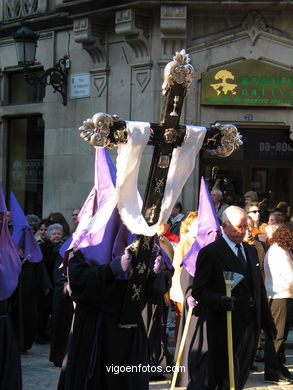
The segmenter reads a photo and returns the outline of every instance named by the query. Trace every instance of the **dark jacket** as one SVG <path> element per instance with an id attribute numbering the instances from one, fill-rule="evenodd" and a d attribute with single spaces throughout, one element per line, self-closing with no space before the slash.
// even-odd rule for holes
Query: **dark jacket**
<path id="1" fill-rule="evenodd" d="M 265 289 L 262 279 L 256 249 L 243 242 L 245 250 L 247 261 L 246 271 L 242 264 L 223 238 L 221 237 L 214 242 L 203 248 L 199 253 L 197 260 L 195 277 L 193 282 L 192 295 L 199 302 L 198 309 L 199 316 L 206 321 L 207 325 L 208 351 L 208 364 L 209 388 L 212 389 L 217 387 L 221 388 L 224 380 L 227 375 L 228 364 L 227 359 L 226 310 L 223 309 L 221 303 L 221 297 L 226 295 L 226 289 L 223 271 L 230 271 L 245 275 L 244 279 L 231 291 L 236 300 L 235 310 L 232 314 L 233 344 L 234 351 L 236 351 L 240 345 L 244 332 L 248 330 L 250 323 L 254 324 L 251 336 L 256 345 L 261 328 L 268 334 L 272 335 L 274 331 L 274 325 L 267 301 Z"/>

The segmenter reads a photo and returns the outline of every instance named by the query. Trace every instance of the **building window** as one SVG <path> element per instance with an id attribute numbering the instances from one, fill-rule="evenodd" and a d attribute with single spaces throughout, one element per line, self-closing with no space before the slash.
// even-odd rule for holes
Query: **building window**
<path id="1" fill-rule="evenodd" d="M 36 84 L 32 85 L 27 83 L 25 80 L 23 72 L 16 73 L 11 73 L 9 76 L 9 95 L 8 100 L 9 104 L 21 104 L 42 102 L 45 95 L 45 87 L 40 84 Z M 39 73 L 39 71 L 33 71 L 29 74 L 35 74 Z"/>
<path id="2" fill-rule="evenodd" d="M 8 124 L 8 158 L 7 187 L 9 191 L 13 191 L 25 214 L 36 214 L 41 217 L 42 213 L 43 183 L 43 165 L 44 143 L 44 123 L 41 116 L 35 116 L 33 117 L 19 118 L 9 119 Z"/>

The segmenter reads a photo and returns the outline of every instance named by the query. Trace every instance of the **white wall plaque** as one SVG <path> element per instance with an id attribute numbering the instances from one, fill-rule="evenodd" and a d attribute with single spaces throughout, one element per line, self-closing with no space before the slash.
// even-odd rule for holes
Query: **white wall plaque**
<path id="1" fill-rule="evenodd" d="M 90 95 L 90 74 L 88 73 L 85 73 L 81 74 L 75 74 L 71 75 L 70 80 L 70 98 L 76 98 L 89 97 Z"/>

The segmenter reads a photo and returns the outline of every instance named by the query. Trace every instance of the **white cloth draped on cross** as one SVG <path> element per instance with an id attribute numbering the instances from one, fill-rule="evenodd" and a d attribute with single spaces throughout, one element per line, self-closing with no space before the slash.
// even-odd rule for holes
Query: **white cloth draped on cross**
<path id="1" fill-rule="evenodd" d="M 159 224 L 167 222 L 173 207 L 194 167 L 196 157 L 202 146 L 206 132 L 206 127 L 186 125 L 186 133 L 184 141 L 180 147 L 174 148 L 168 174 L 158 222 L 151 226 L 148 225 L 141 212 L 142 204 L 138 191 L 138 177 L 142 154 L 149 140 L 150 134 L 150 123 L 146 122 L 140 122 L 126 121 L 128 135 L 128 139 L 127 143 L 118 145 L 116 166 L 117 170 L 116 191 L 115 195 L 105 207 L 104 213 L 110 215 L 116 204 L 123 221 L 131 233 L 152 236 L 156 234 Z M 93 233 L 99 228 L 99 221 L 101 217 L 100 214 L 94 216 L 89 225 L 89 231 Z"/>

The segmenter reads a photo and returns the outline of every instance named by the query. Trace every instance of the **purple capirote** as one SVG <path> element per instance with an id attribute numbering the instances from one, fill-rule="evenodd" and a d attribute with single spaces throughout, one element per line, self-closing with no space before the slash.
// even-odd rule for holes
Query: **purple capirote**
<path id="1" fill-rule="evenodd" d="M 69 236 L 66 240 L 62 245 L 59 250 L 59 254 L 63 259 L 64 257 L 65 251 L 68 249 L 72 241 L 72 236 Z"/>
<path id="2" fill-rule="evenodd" d="M 88 263 L 101 265 L 108 264 L 114 259 L 123 255 L 125 248 L 133 242 L 135 236 L 129 232 L 127 228 L 123 223 L 117 208 L 114 204 L 113 199 L 115 195 L 116 175 L 116 170 L 106 149 L 97 148 L 95 162 L 95 184 L 80 211 L 78 217 L 78 225 L 72 237 L 72 242 L 64 254 L 64 261 L 61 268 L 64 273 L 67 263 L 68 251 L 72 248 L 79 248 Z M 97 214 L 98 219 L 100 214 L 100 221 L 98 230 L 94 232 L 89 233 L 88 226 L 93 217 Z M 171 268 L 172 266 L 166 254 L 163 253 L 167 268 Z M 109 214 L 100 213 L 103 206 L 111 205 L 107 209 Z"/>
<path id="3" fill-rule="evenodd" d="M 37 241 L 34 236 L 34 233 L 30 226 L 28 221 L 23 212 L 13 192 L 11 192 L 10 195 L 11 222 L 13 230 L 12 231 L 12 237 L 14 241 L 17 246 L 21 251 L 22 255 L 27 261 L 32 263 L 36 263 L 41 261 L 43 257 L 40 247 Z"/>
<path id="4" fill-rule="evenodd" d="M 125 249 L 133 240 L 134 236 L 130 234 L 126 227 L 123 223 L 113 200 L 115 195 L 116 175 L 116 171 L 109 154 L 107 150 L 102 148 L 96 148 L 95 163 L 95 183 L 80 211 L 78 217 L 78 225 L 72 237 L 72 241 L 67 251 L 65 251 L 64 258 L 65 266 L 67 261 L 68 251 L 72 248 L 79 248 L 89 264 L 108 264 L 114 258 L 123 254 Z M 99 226 L 96 232 L 90 232 L 88 227 L 90 222 L 95 215 L 99 222 Z M 104 207 L 109 205 L 107 214 L 101 212 Z"/>
<path id="5" fill-rule="evenodd" d="M 205 181 L 203 177 L 201 177 L 200 193 L 199 197 L 198 218 L 198 233 L 196 238 L 189 250 L 184 257 L 182 261 L 182 265 L 184 266 L 191 276 L 194 276 L 196 271 L 196 263 L 198 254 L 201 249 L 215 240 L 221 235 L 221 231 L 215 208 L 213 204 L 212 200 Z"/>
<path id="6" fill-rule="evenodd" d="M 17 287 L 19 275 L 21 271 L 21 263 L 18 249 L 15 244 L 12 238 L 8 229 L 7 218 L 7 212 L 6 203 L 5 203 L 2 185 L 0 183 L 0 301 L 9 298 L 13 293 Z"/>

